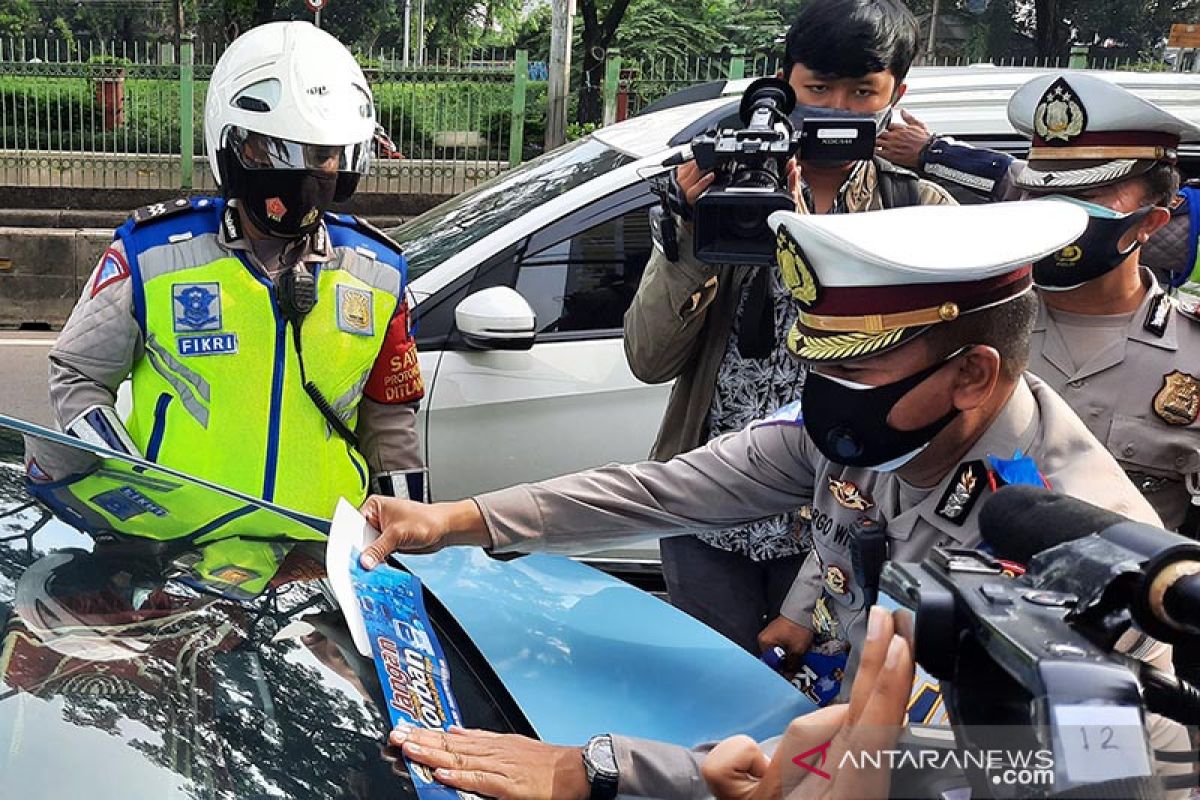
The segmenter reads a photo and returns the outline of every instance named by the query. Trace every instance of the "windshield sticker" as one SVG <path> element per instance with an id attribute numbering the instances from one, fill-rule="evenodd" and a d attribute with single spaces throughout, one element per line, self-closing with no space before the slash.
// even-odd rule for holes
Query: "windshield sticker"
<path id="1" fill-rule="evenodd" d="M 359 565 L 359 551 L 355 548 L 350 565 L 352 582 L 369 638 L 392 727 L 402 724 L 410 726 L 444 730 L 453 725 L 463 725 L 451 688 L 448 665 L 423 604 L 421 584 L 417 576 L 383 564 L 368 572 Z M 437 783 L 429 769 L 404 757 L 418 795 L 423 800 L 470 800 L 476 796 Z"/>

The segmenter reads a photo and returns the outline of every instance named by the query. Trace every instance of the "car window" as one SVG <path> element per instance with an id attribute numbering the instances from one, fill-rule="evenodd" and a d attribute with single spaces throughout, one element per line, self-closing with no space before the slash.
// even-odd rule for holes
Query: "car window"
<path id="1" fill-rule="evenodd" d="M 584 138 L 553 151 L 497 177 L 388 232 L 402 246 L 407 260 L 410 279 L 415 279 L 453 254 L 466 248 L 524 214 L 534 210 L 563 193 L 633 160 L 630 156 L 613 149 L 592 138 Z"/>
<path id="2" fill-rule="evenodd" d="M 47 431 L 26 438 L 36 456 L 95 462 L 72 478 L 31 490 L 24 477 L 22 432 L 34 428 L 0 419 L 0 724 L 2 795 L 37 800 L 63 797 L 242 800 L 276 797 L 317 800 L 416 797 L 410 778 L 395 775 L 379 748 L 389 723 L 374 661 L 358 655 L 322 581 L 321 541 L 297 545 L 265 591 L 251 598 L 216 592 L 212 584 L 179 577 L 197 571 L 199 548 L 177 538 L 175 526 L 226 507 L 237 499 L 172 473 L 109 456 L 96 461 L 94 452 Z M 430 593 L 426 606 L 448 662 L 457 704 L 467 725 L 528 733 L 527 723 L 460 627 Z M 274 506 L 250 500 L 220 520 L 249 520 L 262 534 L 306 524 Z M 202 552 L 215 573 L 232 581 L 238 577 L 213 556 L 217 539 Z M 116 491 L 126 500 L 119 514 L 109 496 Z M 157 541 L 138 535 L 152 529 L 165 537 Z"/>
<path id="3" fill-rule="evenodd" d="M 535 312 L 539 333 L 572 333 L 622 328 L 624 314 L 634 296 L 652 249 L 652 244 L 647 207 L 640 207 L 613 218 L 526 256 L 521 262 L 515 289 L 529 301 Z"/>

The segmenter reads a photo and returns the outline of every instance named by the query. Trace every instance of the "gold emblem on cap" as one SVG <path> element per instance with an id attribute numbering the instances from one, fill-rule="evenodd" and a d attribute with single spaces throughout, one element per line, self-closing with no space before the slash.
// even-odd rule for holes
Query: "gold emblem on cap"
<path id="1" fill-rule="evenodd" d="M 802 359 L 813 361 L 836 361 L 860 357 L 887 348 L 899 341 L 908 328 L 898 328 L 878 333 L 848 333 L 825 337 L 813 336 L 802 333 L 797 327 L 793 327 L 788 336 L 788 350 Z"/>
<path id="2" fill-rule="evenodd" d="M 1157 416 L 1170 425 L 1181 426 L 1193 424 L 1200 415 L 1200 379 L 1177 370 L 1163 376 L 1163 385 L 1153 400 L 1153 408 Z"/>
<path id="3" fill-rule="evenodd" d="M 794 299 L 805 307 L 810 307 L 816 303 L 820 292 L 820 286 L 815 275 L 808 264 L 799 245 L 784 226 L 780 226 L 777 236 L 777 262 L 785 285 Z"/>
<path id="4" fill-rule="evenodd" d="M 1034 129 L 1036 134 L 1047 142 L 1057 141 L 1067 143 L 1085 131 L 1087 123 L 1087 116 L 1081 100 L 1075 92 L 1063 78 L 1059 78 L 1051 84 L 1038 103 L 1034 115 Z"/>
<path id="5" fill-rule="evenodd" d="M 959 308 L 957 304 L 953 302 L 945 302 L 938 308 L 938 314 L 941 320 L 945 322 L 951 322 L 958 318 L 959 314 Z"/>

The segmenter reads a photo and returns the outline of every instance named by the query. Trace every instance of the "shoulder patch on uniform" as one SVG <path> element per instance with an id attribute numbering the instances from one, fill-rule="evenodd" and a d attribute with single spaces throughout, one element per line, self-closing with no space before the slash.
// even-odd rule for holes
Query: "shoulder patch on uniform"
<path id="1" fill-rule="evenodd" d="M 150 221 L 167 217 L 192 209 L 191 202 L 185 198 L 178 199 L 151 204 L 137 209 L 129 215 L 135 224 L 142 224 Z"/>
<path id="2" fill-rule="evenodd" d="M 940 499 L 935 514 L 960 527 L 967 518 L 985 488 L 989 485 L 987 465 L 981 459 L 960 464 L 953 479 Z"/>
<path id="3" fill-rule="evenodd" d="M 767 424 L 802 425 L 803 421 L 801 406 L 801 401 L 797 400 L 787 404 L 762 420 L 762 423 Z"/>
<path id="4" fill-rule="evenodd" d="M 113 247 L 109 247 L 104 253 L 96 270 L 91 289 L 90 295 L 93 299 L 99 292 L 108 286 L 121 281 L 129 277 L 130 273 L 127 261 L 122 253 Z"/>
<path id="5" fill-rule="evenodd" d="M 1143 323 L 1144 329 L 1159 338 L 1164 336 L 1170 319 L 1174 304 L 1169 296 L 1164 292 L 1153 298 L 1150 304 L 1147 315 Z"/>

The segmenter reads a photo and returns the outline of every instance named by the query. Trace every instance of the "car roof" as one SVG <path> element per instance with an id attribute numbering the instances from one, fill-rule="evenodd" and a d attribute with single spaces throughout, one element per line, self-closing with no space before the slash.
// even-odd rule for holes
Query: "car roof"
<path id="1" fill-rule="evenodd" d="M 908 89 L 899 106 L 912 112 L 931 129 L 944 134 L 979 140 L 1021 138 L 1007 120 L 1007 103 L 1015 89 L 1037 76 L 1050 73 L 1071 73 L 1075 70 L 994 66 L 985 64 L 968 66 L 914 68 L 907 81 Z M 608 145 L 643 159 L 689 140 L 693 135 L 737 112 L 737 99 L 754 79 L 741 80 L 712 82 L 677 93 L 648 106 L 647 113 L 597 131 L 594 135 Z M 1088 70 L 1093 74 L 1117 83 L 1153 103 L 1200 125 L 1200 76 L 1188 73 L 1164 73 Z M 697 101 L 697 97 L 713 98 Z"/>

